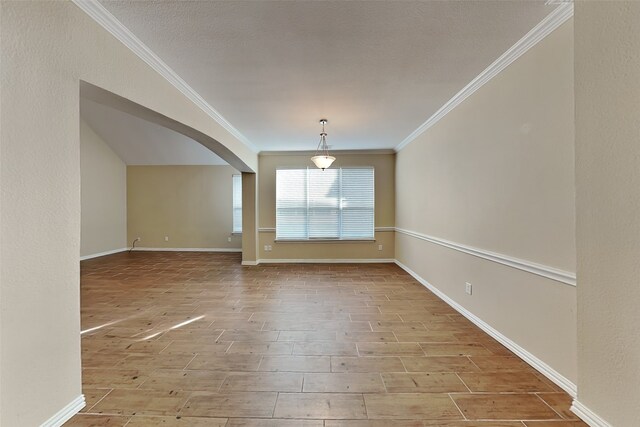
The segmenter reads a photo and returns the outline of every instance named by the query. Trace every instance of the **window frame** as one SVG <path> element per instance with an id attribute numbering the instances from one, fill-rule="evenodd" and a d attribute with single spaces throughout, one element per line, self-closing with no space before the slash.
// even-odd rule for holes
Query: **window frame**
<path id="1" fill-rule="evenodd" d="M 342 217 L 343 204 L 342 195 L 342 169 L 370 169 L 372 172 L 372 182 L 373 202 L 372 215 L 373 213 L 372 224 L 372 237 L 349 237 L 345 238 L 341 237 L 333 238 L 326 237 L 288 238 L 278 238 L 277 225 L 277 209 L 278 205 L 277 192 L 277 172 L 280 170 L 315 170 L 316 168 L 308 166 L 297 167 L 291 166 L 275 167 L 275 186 L 276 190 L 275 205 L 275 213 L 274 217 L 276 222 L 274 230 L 275 234 L 274 242 L 281 243 L 333 243 L 342 242 L 346 243 L 369 242 L 375 242 L 376 225 L 375 227 L 376 205 L 375 189 L 376 187 L 375 166 L 342 166 L 334 169 L 340 169 L 340 199 L 338 204 L 339 208 L 339 217 L 338 221 L 339 233 L 341 236 L 343 230 L 342 225 L 343 218 Z M 308 230 L 309 202 L 309 195 L 307 191 L 307 235 L 309 234 Z M 309 184 L 307 174 L 307 189 Z"/>
<path id="2" fill-rule="evenodd" d="M 242 208 L 243 210 L 242 203 L 242 174 L 232 174 L 232 204 L 231 210 L 232 218 L 232 227 L 231 235 L 242 235 Z M 239 207 L 240 211 L 239 232 L 236 228 L 235 215 L 237 207 L 235 201 L 235 187 L 236 179 L 240 180 L 239 181 L 240 191 L 240 201 L 239 199 L 240 205 Z"/>

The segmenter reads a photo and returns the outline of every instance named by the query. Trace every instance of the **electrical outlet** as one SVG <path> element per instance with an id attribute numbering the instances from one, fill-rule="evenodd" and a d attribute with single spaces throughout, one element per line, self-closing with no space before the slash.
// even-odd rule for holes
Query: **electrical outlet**
<path id="1" fill-rule="evenodd" d="M 231 242 L 232 241 L 231 237 L 228 237 L 228 242 Z"/>
<path id="2" fill-rule="evenodd" d="M 134 240 L 137 240 L 139 243 L 141 241 L 141 237 L 138 237 Z"/>
<path id="3" fill-rule="evenodd" d="M 472 295 L 472 284 L 467 282 L 465 284 L 465 293 L 469 295 Z"/>
<path id="4" fill-rule="evenodd" d="M 167 236 L 165 236 L 164 239 L 166 242 L 169 241 L 169 237 Z"/>
<path id="5" fill-rule="evenodd" d="M 268 251 L 272 251 L 272 246 L 270 245 L 268 245 Z"/>
<path id="6" fill-rule="evenodd" d="M 269 251 L 269 248 L 268 250 L 269 246 L 268 245 L 264 245 L 264 251 Z"/>
<path id="7" fill-rule="evenodd" d="M 378 251 L 382 251 L 383 249 L 383 245 L 378 245 Z"/>

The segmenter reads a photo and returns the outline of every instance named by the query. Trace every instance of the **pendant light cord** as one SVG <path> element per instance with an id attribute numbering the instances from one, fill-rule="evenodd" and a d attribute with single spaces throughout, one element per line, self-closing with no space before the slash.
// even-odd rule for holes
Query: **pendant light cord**
<path id="1" fill-rule="evenodd" d="M 321 155 L 327 156 L 329 155 L 328 151 L 328 147 L 326 142 L 326 138 L 327 134 L 325 131 L 325 127 L 326 121 L 321 119 L 322 131 L 320 135 L 321 136 L 316 152 L 316 156 L 320 151 Z"/>

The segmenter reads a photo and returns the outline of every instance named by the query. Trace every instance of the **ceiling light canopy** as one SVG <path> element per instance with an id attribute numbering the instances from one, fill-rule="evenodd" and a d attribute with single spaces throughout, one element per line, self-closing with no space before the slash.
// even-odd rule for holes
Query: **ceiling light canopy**
<path id="1" fill-rule="evenodd" d="M 319 168 L 323 170 L 330 167 L 331 164 L 335 161 L 335 157 L 329 155 L 328 146 L 326 140 L 327 133 L 325 131 L 325 126 L 329 121 L 326 119 L 321 119 L 320 123 L 322 126 L 322 131 L 320 134 L 320 141 L 317 148 L 315 155 L 311 159 L 315 165 Z"/>

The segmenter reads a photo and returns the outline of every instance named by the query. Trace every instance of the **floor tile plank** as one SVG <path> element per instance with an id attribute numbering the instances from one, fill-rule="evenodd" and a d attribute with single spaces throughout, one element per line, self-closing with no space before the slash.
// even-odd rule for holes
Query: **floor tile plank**
<path id="1" fill-rule="evenodd" d="M 375 373 L 308 373 L 304 375 L 304 383 L 303 392 L 340 393 L 385 393 L 385 388 L 379 373 Z"/>
<path id="2" fill-rule="evenodd" d="M 451 419 L 463 419 L 462 415 L 448 394 L 430 393 L 408 393 L 404 394 L 368 394 L 364 395 L 369 418 L 378 419 L 428 419 L 432 420 Z"/>
<path id="3" fill-rule="evenodd" d="M 303 379 L 303 373 L 277 372 L 243 373 L 239 373 L 229 373 L 222 385 L 220 389 L 221 392 L 232 391 L 265 391 L 288 392 L 298 392 L 302 391 Z"/>
<path id="4" fill-rule="evenodd" d="M 131 415 L 177 415 L 189 396 L 189 392 L 173 391 L 168 392 L 153 390 L 114 389 L 91 409 L 91 413 L 106 414 Z"/>
<path id="5" fill-rule="evenodd" d="M 198 392 L 192 394 L 182 410 L 182 415 L 186 416 L 205 417 L 271 417 L 278 393 L 272 392 L 234 392 L 218 393 Z"/>
<path id="6" fill-rule="evenodd" d="M 157 426 L 168 427 L 225 427 L 227 424 L 228 418 L 183 417 L 181 416 L 174 417 L 152 416 L 133 416 L 126 427 L 153 427 Z"/>
<path id="7" fill-rule="evenodd" d="M 367 415 L 362 394 L 318 393 L 280 393 L 278 399 L 274 413 L 274 418 L 299 418 L 304 419 L 308 418 L 323 419 L 360 419 L 368 417 Z"/>
<path id="8" fill-rule="evenodd" d="M 387 391 L 391 393 L 439 393 L 462 392 L 469 391 L 465 385 L 455 373 L 383 373 L 381 375 Z"/>
<path id="9" fill-rule="evenodd" d="M 516 419 L 527 420 L 537 420 L 562 419 L 559 415 L 534 394 L 465 394 L 455 395 L 451 396 L 467 419 L 476 420 L 481 420 L 485 419 L 494 420 L 512 420 Z"/>

